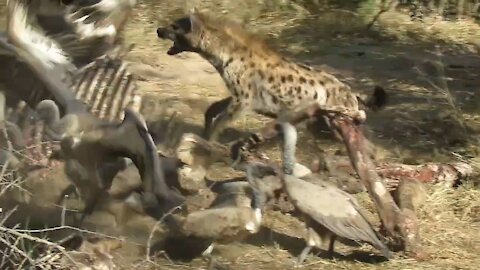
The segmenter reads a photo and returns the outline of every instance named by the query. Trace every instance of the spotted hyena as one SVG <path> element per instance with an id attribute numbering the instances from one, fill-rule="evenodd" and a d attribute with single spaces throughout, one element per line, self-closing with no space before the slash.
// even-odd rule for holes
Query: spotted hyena
<path id="1" fill-rule="evenodd" d="M 358 105 L 363 104 L 371 107 L 382 106 L 385 101 L 386 96 L 383 88 L 377 87 L 373 96 L 370 100 L 364 101 L 347 85 L 339 80 L 334 76 L 322 70 L 318 70 L 289 60 L 267 46 L 265 42 L 249 33 L 236 23 L 215 18 L 193 10 L 189 16 L 174 21 L 171 25 L 157 29 L 158 38 L 172 40 L 174 43 L 167 53 L 172 56 L 185 51 L 198 53 L 213 65 L 222 77 L 232 96 L 212 105 L 206 113 L 205 136 L 209 139 L 216 139 L 219 133 L 228 123 L 247 111 L 254 111 L 267 116 L 274 117 L 299 107 L 317 103 L 326 109 L 345 113 L 361 121 L 366 120 L 365 111 Z"/>

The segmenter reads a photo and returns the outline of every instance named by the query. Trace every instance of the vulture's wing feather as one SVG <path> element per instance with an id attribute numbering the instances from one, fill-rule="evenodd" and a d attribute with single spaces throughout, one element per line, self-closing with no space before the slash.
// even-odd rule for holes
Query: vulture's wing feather
<path id="1" fill-rule="evenodd" d="M 15 46 L 24 50 L 29 49 L 30 54 L 39 59 L 50 68 L 59 65 L 65 68 L 71 65 L 71 60 L 65 52 L 59 45 L 58 43 L 47 36 L 39 30 L 32 27 L 28 20 L 29 20 L 27 10 L 24 4 L 20 1 L 8 0 L 8 7 L 7 32 L 10 41 Z"/>
<path id="2" fill-rule="evenodd" d="M 57 43 L 32 27 L 27 22 L 27 15 L 25 6 L 18 1 L 9 0 L 7 5 L 8 9 L 7 30 L 8 39 L 15 48 L 15 53 L 42 82 L 48 88 L 48 92 L 51 93 L 57 103 L 61 105 L 66 111 L 84 111 L 83 105 L 75 99 L 75 95 L 70 89 L 69 74 L 75 69 L 66 53 L 59 47 Z M 30 90 L 34 92 L 34 88 Z"/>
<path id="3" fill-rule="evenodd" d="M 6 98 L 8 107 L 15 107 L 22 99 L 33 108 L 39 102 L 44 99 L 51 99 L 53 98 L 44 84 L 36 75 L 25 62 L 21 62 L 17 58 L 15 51 L 11 50 L 9 54 L 0 54 L 0 61 L 3 65 L 0 65 L 0 87 L 5 90 Z"/>
<path id="4" fill-rule="evenodd" d="M 87 1 L 77 0 L 68 5 L 66 9 L 65 20 L 73 26 L 77 34 L 83 39 L 98 37 L 105 38 L 109 37 L 114 39 L 123 28 L 127 19 L 136 3 L 134 0 L 99 0 Z"/>
<path id="5" fill-rule="evenodd" d="M 53 39 L 57 41 L 65 52 L 72 58 L 74 63 L 78 66 L 82 66 L 91 62 L 98 57 L 102 56 L 112 49 L 114 45 L 120 42 L 119 35 L 122 31 L 127 20 L 136 2 L 135 0 L 76 0 L 64 5 L 58 4 L 54 7 L 50 9 L 46 9 L 31 10 L 36 16 L 38 25 Z"/>

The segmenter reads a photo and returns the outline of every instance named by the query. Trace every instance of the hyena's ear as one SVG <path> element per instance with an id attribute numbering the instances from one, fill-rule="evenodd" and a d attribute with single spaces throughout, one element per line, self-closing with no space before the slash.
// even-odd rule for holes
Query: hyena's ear
<path id="1" fill-rule="evenodd" d="M 200 14 L 196 8 L 192 8 L 190 11 L 190 15 L 189 15 L 191 26 L 191 31 L 195 33 L 196 32 L 198 32 L 203 24 L 202 19 Z"/>

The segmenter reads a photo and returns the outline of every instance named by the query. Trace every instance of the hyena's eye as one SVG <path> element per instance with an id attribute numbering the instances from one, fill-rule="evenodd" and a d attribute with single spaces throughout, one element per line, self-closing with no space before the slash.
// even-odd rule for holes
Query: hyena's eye
<path id="1" fill-rule="evenodd" d="M 178 26 L 175 24 L 171 24 L 172 29 L 175 30 L 179 30 L 179 26 Z"/>
<path id="2" fill-rule="evenodd" d="M 192 28 L 191 22 L 189 18 L 183 18 L 176 21 L 175 24 L 177 28 L 174 30 L 181 30 L 185 32 L 185 33 L 189 33 L 191 30 L 191 26 Z"/>

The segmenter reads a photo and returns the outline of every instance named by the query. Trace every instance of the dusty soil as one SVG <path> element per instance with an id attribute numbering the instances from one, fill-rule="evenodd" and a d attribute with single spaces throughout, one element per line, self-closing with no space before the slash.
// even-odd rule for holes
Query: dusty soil
<path id="1" fill-rule="evenodd" d="M 383 111 L 370 114 L 366 129 L 369 136 L 379 148 L 378 157 L 413 164 L 429 161 L 451 161 L 455 159 L 454 152 L 475 162 L 478 155 L 477 134 L 480 129 L 478 113 L 480 77 L 480 58 L 476 50 L 476 41 L 480 39 L 478 26 L 468 22 L 461 24 L 430 21 L 421 26 L 410 23 L 407 16 L 395 13 L 384 14 L 371 32 L 363 31 L 366 19 L 343 10 L 324 11 L 321 15 L 312 15 L 304 10 L 293 8 L 278 8 L 252 1 L 237 4 L 227 1 L 206 1 L 200 5 L 213 12 L 245 22 L 261 36 L 265 36 L 269 42 L 290 57 L 330 71 L 359 91 L 369 93 L 375 84 L 383 85 L 390 95 L 390 105 Z M 222 80 L 211 66 L 197 55 L 188 53 L 172 57 L 165 53 L 170 44 L 157 39 L 155 30 L 161 24 L 182 13 L 186 2 L 169 0 L 156 5 L 141 0 L 127 28 L 124 39 L 137 45 L 128 57 L 132 70 L 139 75 L 139 86 L 146 100 L 142 113 L 153 126 L 176 111 L 182 132 L 199 132 L 203 122 L 203 112 L 210 103 L 228 95 Z M 440 186 L 429 187 L 429 197 L 425 207 L 420 210 L 420 230 L 426 251 L 432 255 L 432 259 L 425 262 L 418 262 L 398 255 L 393 261 L 383 262 L 369 246 L 355 248 L 338 245 L 339 255 L 332 259 L 310 255 L 304 269 L 477 269 L 480 264 L 480 191 L 475 185 L 479 179 L 471 179 L 454 191 Z M 214 253 L 223 265 L 233 269 L 291 269 L 295 258 L 304 246 L 301 223 L 278 212 L 267 213 L 266 230 L 246 243 L 218 246 Z M 189 262 L 171 262 L 160 254 L 151 263 L 145 260 L 144 249 L 139 246 L 147 241 L 144 236 L 156 221 L 140 216 L 129 221 L 131 227 L 119 225 L 108 211 L 98 210 L 89 221 L 86 228 L 108 234 L 127 237 L 127 244 L 113 253 L 115 263 L 119 269 L 195 269 L 207 267 L 200 258 Z M 330 139 L 314 140 L 301 132 L 302 143 L 298 153 L 301 162 L 308 165 L 318 150 L 331 151 L 343 150 L 343 146 Z M 243 133 L 261 127 L 267 119 L 250 113 L 233 123 L 223 136 L 224 141 L 234 139 Z M 229 178 L 231 170 L 219 167 L 211 171 L 211 177 L 218 179 Z M 359 198 L 371 213 L 370 218 L 378 222 L 369 198 L 363 193 Z M 446 78 L 450 92 L 435 88 L 428 80 L 440 85 L 438 77 Z M 446 73 L 442 76 L 434 68 L 437 60 L 442 61 Z M 444 54 L 440 59 L 435 55 L 435 44 L 441 44 Z M 277 158 L 277 149 L 270 149 L 266 152 Z M 167 138 L 168 143 L 174 144 L 177 137 Z M 58 176 L 57 180 L 64 184 L 64 177 Z M 58 210 L 51 215 L 56 217 L 60 215 Z M 464 123 L 466 131 L 462 129 L 459 122 Z M 449 98 L 454 100 L 454 107 L 449 102 Z M 418 74 L 417 68 L 426 74 Z M 61 191 L 49 191 L 56 194 Z"/>

